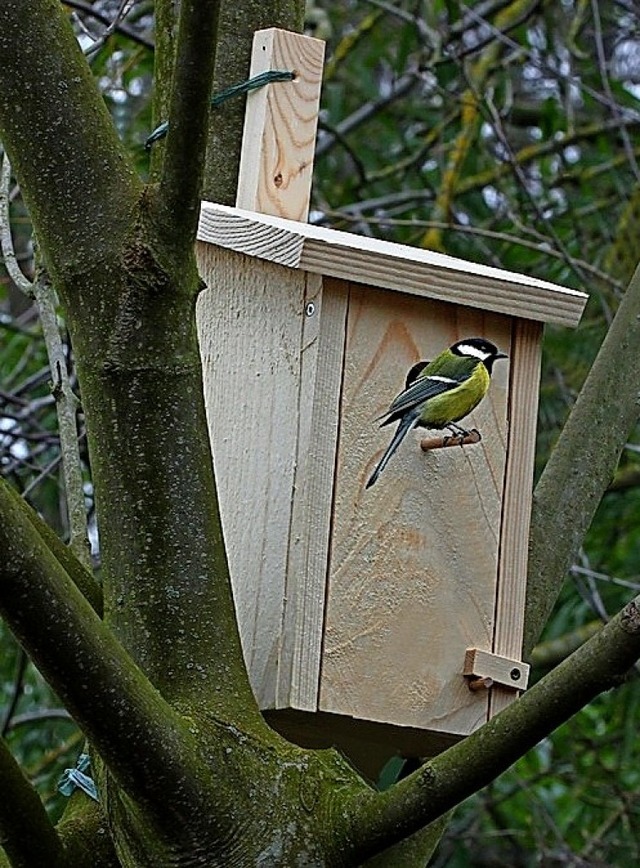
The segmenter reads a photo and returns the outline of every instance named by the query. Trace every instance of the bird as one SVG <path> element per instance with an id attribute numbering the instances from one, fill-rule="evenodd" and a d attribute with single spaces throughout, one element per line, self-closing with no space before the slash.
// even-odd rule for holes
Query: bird
<path id="1" fill-rule="evenodd" d="M 366 484 L 367 489 L 374 485 L 394 453 L 413 426 L 431 429 L 447 429 L 457 436 L 469 433 L 455 423 L 464 418 L 477 406 L 488 391 L 494 362 L 498 359 L 508 357 L 486 338 L 472 337 L 456 342 L 430 361 L 421 361 L 414 365 L 407 374 L 405 388 L 393 401 L 387 411 L 377 419 L 384 419 L 380 427 L 399 421 L 395 434 Z"/>

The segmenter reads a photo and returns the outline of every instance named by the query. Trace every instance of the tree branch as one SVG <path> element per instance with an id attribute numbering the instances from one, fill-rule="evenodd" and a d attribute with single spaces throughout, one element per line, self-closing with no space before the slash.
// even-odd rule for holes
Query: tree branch
<path id="1" fill-rule="evenodd" d="M 10 502 L 21 514 L 21 518 L 29 521 L 42 540 L 44 544 L 97 614 L 101 617 L 103 604 L 101 587 L 90 572 L 80 563 L 73 553 L 60 539 L 57 535 L 19 495 L 13 488 L 0 478 L 0 502 Z M 6 553 L 0 548 L 0 553 L 6 557 Z"/>
<path id="2" fill-rule="evenodd" d="M 75 868 L 122 868 L 122 864 L 116 856 L 112 838 L 105 833 L 107 822 L 100 805 L 78 790 L 70 797 L 63 815 L 56 828 L 65 851 L 66 865 Z"/>
<path id="3" fill-rule="evenodd" d="M 49 819 L 38 794 L 26 777 L 9 750 L 4 739 L 0 739 L 0 779 L 2 783 L 2 797 L 0 801 L 0 838 L 1 844 L 9 858 L 12 868 L 32 868 L 43 865 L 62 868 L 67 864 L 59 838 Z"/>
<path id="4" fill-rule="evenodd" d="M 170 109 L 170 123 L 160 183 L 161 205 L 177 243 L 191 250 L 196 233 L 205 158 L 219 9 L 219 0 L 183 0 L 180 11 L 178 38 L 176 46 Z"/>
<path id="5" fill-rule="evenodd" d="M 212 748 L 207 752 L 209 762 L 202 761 L 203 746 L 179 715 L 166 703 L 84 599 L 10 495 L 6 484 L 0 487 L 0 549 L 4 556 L 0 561 L 0 610 L 13 632 L 100 755 L 118 784 L 143 809 L 146 820 L 159 831 L 181 829 L 181 834 L 193 837 L 195 826 L 203 839 L 215 844 L 227 819 L 204 807 L 205 795 L 210 800 L 214 790 L 230 804 L 233 797 L 228 781 L 221 775 L 214 782 L 209 770 Z"/>
<path id="6" fill-rule="evenodd" d="M 568 570 L 581 544 L 603 495 L 613 479 L 620 454 L 629 434 L 640 415 L 640 352 L 640 267 L 633 276 L 598 354 L 534 492 L 530 540 L 524 655 L 530 652 L 549 616 Z"/>
<path id="7" fill-rule="evenodd" d="M 2 6 L 2 27 L 0 31 L 0 127 L 2 141 L 10 155 L 56 286 L 60 286 L 58 267 L 86 267 L 86 263 L 100 261 L 105 247 L 112 248 L 115 238 L 121 237 L 130 224 L 140 189 L 140 184 L 128 161 L 103 99 L 97 89 L 89 67 L 79 47 L 64 8 L 57 0 L 6 0 Z M 65 256 L 68 250 L 74 250 L 74 257 Z"/>
<path id="8" fill-rule="evenodd" d="M 52 381 L 52 390 L 56 403 L 62 465 L 69 530 L 69 546 L 81 563 L 89 569 L 91 563 L 91 548 L 88 535 L 88 524 L 78 435 L 77 414 L 79 403 L 71 384 L 55 306 L 55 291 L 45 271 L 39 268 L 33 286 L 33 295 L 37 306 L 48 355 Z"/>
<path id="9" fill-rule="evenodd" d="M 640 654 L 640 596 L 638 596 L 592 638 L 515 702 L 470 736 L 444 752 L 386 792 L 355 796 L 351 805 L 350 847 L 355 864 L 433 821 L 492 780 L 600 693 L 621 683 Z"/>
<path id="10" fill-rule="evenodd" d="M 174 67 L 175 49 L 178 32 L 178 23 L 179 7 L 171 0 L 154 0 L 154 18 L 155 26 L 154 33 L 155 43 L 152 104 L 153 129 L 169 118 L 172 93 L 172 80 Z M 150 179 L 152 183 L 158 183 L 164 163 L 165 147 L 158 146 L 152 148 L 150 154 Z"/>

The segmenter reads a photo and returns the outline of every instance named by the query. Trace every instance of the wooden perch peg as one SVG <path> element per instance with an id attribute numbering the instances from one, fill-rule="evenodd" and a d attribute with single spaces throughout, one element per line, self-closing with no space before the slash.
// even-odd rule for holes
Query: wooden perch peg
<path id="1" fill-rule="evenodd" d="M 431 437 L 421 440 L 420 445 L 421 449 L 426 452 L 433 449 L 444 448 L 455 446 L 460 446 L 462 447 L 479 443 L 482 438 L 480 433 L 476 428 L 464 434 L 450 435 L 443 435 L 436 437 Z"/>
<path id="2" fill-rule="evenodd" d="M 493 685 L 493 679 L 489 677 L 482 677 L 478 678 L 472 678 L 468 680 L 468 685 L 469 689 L 473 692 L 478 692 L 486 689 L 490 689 Z"/>

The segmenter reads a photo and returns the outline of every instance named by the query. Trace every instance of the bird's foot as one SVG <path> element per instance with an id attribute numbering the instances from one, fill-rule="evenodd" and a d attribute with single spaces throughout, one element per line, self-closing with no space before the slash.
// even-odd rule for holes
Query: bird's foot
<path id="1" fill-rule="evenodd" d="M 475 428 L 470 431 L 466 431 L 461 429 L 457 432 L 437 437 L 426 438 L 420 441 L 420 446 L 423 451 L 427 451 L 441 448 L 472 445 L 478 443 L 482 439 L 479 431 Z"/>
<path id="2" fill-rule="evenodd" d="M 463 446 L 465 439 L 469 433 L 467 430 L 453 423 L 451 423 L 445 427 L 452 432 L 451 435 L 445 435 L 443 438 L 443 445 L 445 446 L 449 445 L 449 442 L 453 440 L 457 441 L 455 444 L 450 444 Z"/>

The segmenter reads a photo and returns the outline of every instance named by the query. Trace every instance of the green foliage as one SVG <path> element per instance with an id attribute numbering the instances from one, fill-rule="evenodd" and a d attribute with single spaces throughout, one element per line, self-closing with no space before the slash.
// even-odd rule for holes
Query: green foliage
<path id="1" fill-rule="evenodd" d="M 92 67 L 119 134 L 130 150 L 139 173 L 144 177 L 148 171 L 149 154 L 144 148 L 144 142 L 152 128 L 151 95 L 153 68 L 153 54 L 147 47 L 134 44 L 130 40 L 116 32 L 92 59 Z"/>
<path id="2" fill-rule="evenodd" d="M 634 865 L 640 858 L 640 845 L 634 831 L 640 821 L 640 808 L 638 804 L 640 746 L 633 721 L 638 716 L 638 684 L 631 683 L 619 691 L 614 702 L 608 697 L 601 697 L 526 756 L 484 791 L 466 802 L 457 813 L 446 832 L 437 855 L 431 864 L 435 868 L 465 868 L 475 866 L 594 865 Z"/>
<path id="3" fill-rule="evenodd" d="M 37 670 L 29 663 L 25 662 L 23 652 L 0 620 L 0 725 L 6 728 L 4 735 L 11 751 L 38 790 L 53 819 L 59 818 L 66 801 L 57 791 L 57 784 L 63 769 L 73 766 L 82 747 L 82 737 L 77 728 Z"/>

